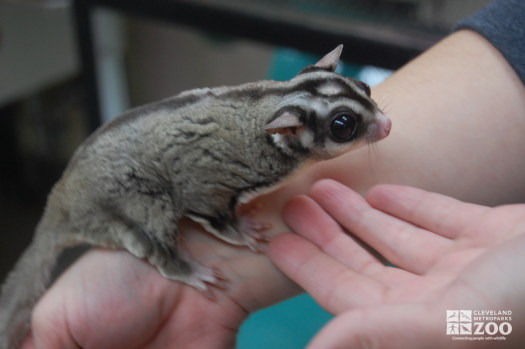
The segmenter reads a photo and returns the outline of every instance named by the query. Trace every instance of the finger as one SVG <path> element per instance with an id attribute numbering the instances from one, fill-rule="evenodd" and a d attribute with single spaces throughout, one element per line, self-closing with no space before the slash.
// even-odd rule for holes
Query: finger
<path id="1" fill-rule="evenodd" d="M 283 234 L 273 239 L 269 246 L 268 255 L 278 268 L 310 294 L 324 308 L 333 314 L 338 314 L 350 308 L 375 304 L 381 302 L 387 288 L 381 283 L 366 276 L 361 275 L 319 250 L 314 244 L 295 234 Z"/>
<path id="2" fill-rule="evenodd" d="M 53 308 L 53 302 L 46 302 L 41 300 L 36 306 L 33 312 L 32 321 L 32 337 L 29 343 L 33 346 L 28 346 L 28 348 L 54 348 L 58 349 L 65 348 L 71 349 L 80 348 L 71 335 L 65 320 L 58 309 Z M 57 313 L 61 315 L 56 316 L 54 315 Z"/>
<path id="3" fill-rule="evenodd" d="M 394 185 L 378 185 L 370 190 L 367 197 L 368 202 L 374 207 L 413 224 L 450 239 L 455 239 L 471 224 L 487 211 L 489 207 L 466 203 L 460 201 L 437 193 L 432 193 L 418 189 L 404 186 Z"/>
<path id="4" fill-rule="evenodd" d="M 435 260 L 447 250 L 451 244 L 449 240 L 425 230 L 371 207 L 364 198 L 347 187 L 337 182 L 330 180 L 323 180 L 316 183 L 312 188 L 310 195 L 316 201 L 337 221 L 344 227 L 380 253 L 393 264 L 405 270 L 418 274 L 423 274 L 434 264 Z"/>
<path id="5" fill-rule="evenodd" d="M 307 196 L 299 196 L 289 201 L 286 206 L 283 213 L 286 222 L 290 228 L 315 244 L 323 251 L 345 265 L 362 273 L 372 274 L 384 268 L 384 265 L 358 242 L 344 232 L 339 224 L 320 207 L 317 203 Z"/>
<path id="6" fill-rule="evenodd" d="M 411 305 L 405 304 L 401 305 L 395 305 L 363 308 L 354 310 L 344 314 L 334 319 L 317 334 L 309 345 L 307 349 L 342 348 L 419 348 L 429 346 L 429 338 L 434 339 L 430 347 L 443 347 L 439 339 L 445 340 L 441 313 L 432 312 L 430 315 L 426 306 L 415 304 Z"/>

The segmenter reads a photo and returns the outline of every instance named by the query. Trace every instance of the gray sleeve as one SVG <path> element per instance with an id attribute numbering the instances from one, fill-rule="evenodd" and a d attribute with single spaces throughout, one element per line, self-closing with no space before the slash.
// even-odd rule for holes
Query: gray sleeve
<path id="1" fill-rule="evenodd" d="M 455 29 L 470 29 L 475 31 L 482 35 L 498 49 L 508 61 L 520 77 L 522 82 L 525 84 L 525 0 L 494 0 L 474 15 L 461 21 L 456 25 Z"/>

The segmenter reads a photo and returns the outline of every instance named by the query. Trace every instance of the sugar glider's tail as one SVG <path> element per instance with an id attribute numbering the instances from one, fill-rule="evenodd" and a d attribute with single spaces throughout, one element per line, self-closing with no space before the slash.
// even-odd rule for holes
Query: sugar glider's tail
<path id="1" fill-rule="evenodd" d="M 44 215 L 32 242 L 19 259 L 14 268 L 7 277 L 0 291 L 0 349 L 17 349 L 26 336 L 30 327 L 31 314 L 34 306 L 45 291 L 49 284 L 52 272 L 60 252 L 64 247 L 59 240 L 59 234 L 55 234 L 49 231 L 41 231 L 49 228 Z"/>

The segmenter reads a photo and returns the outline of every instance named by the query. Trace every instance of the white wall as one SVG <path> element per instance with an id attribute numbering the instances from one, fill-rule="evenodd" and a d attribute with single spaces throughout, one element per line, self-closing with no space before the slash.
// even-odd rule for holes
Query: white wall
<path id="1" fill-rule="evenodd" d="M 47 8 L 24 5 L 16 5 L 0 2 L 0 105 L 35 92 L 44 87 L 70 77 L 78 71 L 78 67 L 72 22 L 69 10 L 64 8 Z"/>
<path id="2" fill-rule="evenodd" d="M 133 104 L 142 104 L 172 95 L 191 88 L 227 85 L 233 85 L 266 78 L 273 52 L 273 48 L 247 41 L 237 40 L 230 41 L 215 37 L 184 27 L 135 19 L 129 22 L 127 58 L 128 66 L 128 80 L 132 88 L 131 97 Z"/>

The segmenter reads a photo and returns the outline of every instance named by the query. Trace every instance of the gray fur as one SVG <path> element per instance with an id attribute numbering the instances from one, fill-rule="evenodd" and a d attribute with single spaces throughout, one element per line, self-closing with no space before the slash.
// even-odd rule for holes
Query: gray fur
<path id="1" fill-rule="evenodd" d="M 390 126 L 373 101 L 361 90 L 356 82 L 333 73 L 340 54 L 339 48 L 323 58 L 310 72 L 302 73 L 292 80 L 283 82 L 263 81 L 232 87 L 193 90 L 165 100 L 135 109 L 103 126 L 81 145 L 49 196 L 46 209 L 36 230 L 34 240 L 6 280 L 0 298 L 0 349 L 15 349 L 27 332 L 32 308 L 47 286 L 50 272 L 60 252 L 68 246 L 85 243 L 108 248 L 125 249 L 139 258 L 145 258 L 167 278 L 180 281 L 202 290 L 217 281 L 213 271 L 194 262 L 179 250 L 177 224 L 182 217 L 188 216 L 202 223 L 205 228 L 227 242 L 257 249 L 257 233 L 235 215 L 236 205 L 275 187 L 307 161 L 332 158 L 360 144 L 377 140 L 387 135 Z M 347 142 L 336 142 L 330 138 L 329 119 L 335 108 L 345 108 L 360 116 L 360 136 Z"/>

